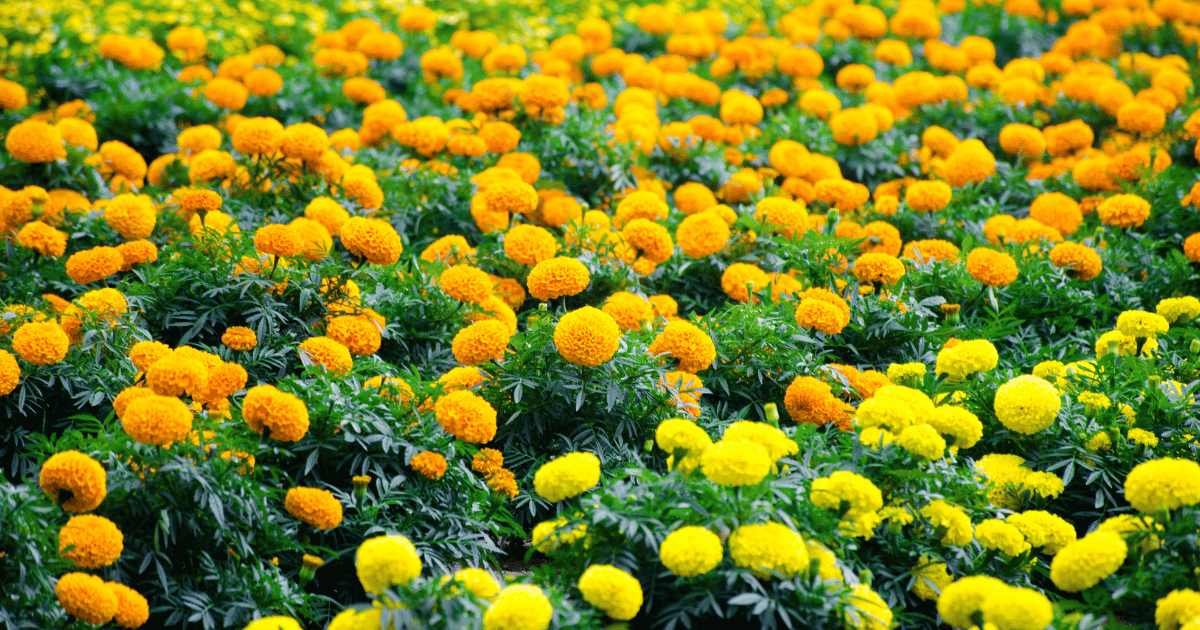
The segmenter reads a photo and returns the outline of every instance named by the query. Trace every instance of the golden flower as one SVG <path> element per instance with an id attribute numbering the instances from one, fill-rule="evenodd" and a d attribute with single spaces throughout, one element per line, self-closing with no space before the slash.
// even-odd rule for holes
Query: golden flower
<path id="1" fill-rule="evenodd" d="M 30 119 L 16 124 L 10 129 L 5 137 L 5 149 L 16 159 L 30 163 L 41 163 L 52 162 L 66 157 L 66 152 L 60 131 L 55 127 L 43 121 Z"/>
<path id="2" fill-rule="evenodd" d="M 269 68 L 256 68 L 246 73 L 242 79 L 248 93 L 261 98 L 273 96 L 279 92 L 283 85 L 283 79 L 277 72 Z"/>
<path id="3" fill-rule="evenodd" d="M 375 31 L 362 36 L 357 43 L 357 50 L 370 59 L 380 61 L 393 61 L 399 58 L 403 52 L 404 45 L 401 39 L 396 34 L 379 31 Z"/>
<path id="4" fill-rule="evenodd" d="M 452 343 L 452 349 L 455 359 L 467 367 L 488 361 L 500 361 L 503 357 L 511 336 L 508 326 L 498 320 L 482 320 L 474 323 L 460 330 L 455 336 Z"/>
<path id="5" fill-rule="evenodd" d="M 326 327 L 325 336 L 346 347 L 351 354 L 358 356 L 368 356 L 378 351 L 382 342 L 381 331 L 374 321 L 363 315 L 344 315 L 332 318 Z"/>
<path id="6" fill-rule="evenodd" d="M 7 351 L 0 350 L 0 396 L 4 396 L 15 390 L 19 383 L 21 374 L 20 367 L 13 355 Z"/>
<path id="7" fill-rule="evenodd" d="M 123 534 L 112 521 L 98 515 L 77 515 L 71 517 L 59 532 L 59 552 L 62 557 L 71 561 L 78 567 L 86 569 L 99 569 L 113 564 L 120 556 L 123 550 Z"/>
<path id="8" fill-rule="evenodd" d="M 109 201 L 104 207 L 104 217 L 106 222 L 125 239 L 130 240 L 145 239 L 151 235 L 156 221 L 156 210 L 152 199 L 146 196 L 125 193 L 118 195 Z"/>
<path id="9" fill-rule="evenodd" d="M 106 585 L 117 598 L 117 610 L 113 619 L 117 624 L 125 628 L 134 629 L 141 627 L 149 618 L 149 608 L 147 600 L 138 592 L 122 584 L 106 581 Z"/>
<path id="10" fill-rule="evenodd" d="M 547 229 L 536 226 L 523 224 L 512 227 L 504 236 L 504 246 L 505 254 L 511 259 L 522 265 L 533 266 L 544 260 L 553 258 L 558 249 L 558 244 L 553 235 Z M 488 193 L 496 187 L 507 182 L 501 182 L 488 187 Z"/>
<path id="11" fill-rule="evenodd" d="M 1122 104 L 1117 112 L 1117 126 L 1122 130 L 1145 135 L 1155 134 L 1162 130 L 1166 121 L 1166 114 L 1160 106 L 1147 100 L 1135 99 Z"/>
<path id="12" fill-rule="evenodd" d="M 156 361 L 147 368 L 145 377 L 147 385 L 160 396 L 181 396 L 186 394 L 194 397 L 207 390 L 209 376 L 208 368 L 203 362 L 184 353 L 176 351 Z"/>
<path id="13" fill-rule="evenodd" d="M 590 367 L 595 367 L 611 359 L 620 346 L 620 328 L 611 315 L 589 306 L 573 311 L 562 316 L 555 327 L 554 336 L 555 345 L 561 355 L 569 362 Z"/>
<path id="14" fill-rule="evenodd" d="M 976 248 L 967 255 L 967 270 L 972 277 L 986 286 L 995 287 L 1007 286 L 1016 280 L 1019 274 L 1015 261 L 1009 254 L 1002 252 L 985 248 Z"/>
<path id="15" fill-rule="evenodd" d="M 478 304 L 492 295 L 492 282 L 488 275 L 478 268 L 463 264 L 459 264 L 448 268 L 439 277 L 439 285 L 443 292 L 458 301 Z"/>
<path id="16" fill-rule="evenodd" d="M 428 479 L 433 480 L 439 479 L 445 474 L 447 467 L 446 459 L 440 454 L 429 451 L 425 451 L 416 455 L 410 460 L 409 465 L 417 472 Z"/>
<path id="17" fill-rule="evenodd" d="M 24 87 L 18 83 L 7 79 L 0 79 L 0 109 L 13 111 L 23 109 L 28 103 L 27 93 Z"/>
<path id="18" fill-rule="evenodd" d="M 343 244 L 351 254 L 365 259 L 372 264 L 389 265 L 396 262 L 403 250 L 402 240 L 390 223 L 382 220 L 359 217 L 349 218 L 341 227 L 340 232 Z"/>
<path id="19" fill-rule="evenodd" d="M 247 155 L 273 155 L 279 150 L 283 137 L 284 128 L 280 122 L 273 118 L 265 117 L 255 117 L 242 120 L 233 131 L 231 135 L 233 148 L 240 153 Z M 219 144 L 214 147 L 206 147 L 206 149 L 219 149 Z"/>
<path id="20" fill-rule="evenodd" d="M 77 451 L 70 450 L 57 453 L 49 458 L 42 466 L 39 476 L 39 485 L 42 490 L 53 497 L 56 502 L 62 502 L 63 509 L 73 512 L 85 512 L 95 509 L 103 500 L 106 495 L 106 474 L 104 468 L 97 462 L 88 456 Z"/>
<path id="21" fill-rule="evenodd" d="M 130 271 L 135 265 L 142 264 L 148 264 L 157 261 L 158 257 L 158 250 L 156 244 L 144 239 L 140 239 L 120 244 L 116 248 L 123 258 L 124 262 L 120 271 Z"/>
<path id="22" fill-rule="evenodd" d="M 68 258 L 66 265 L 67 274 L 71 279 L 80 284 L 87 284 L 101 280 L 119 272 L 124 265 L 124 258 L 116 248 L 99 246 L 88 250 L 77 252 Z"/>
<path id="23" fill-rule="evenodd" d="M 138 443 L 165 446 L 184 439 L 193 427 L 193 414 L 186 404 L 179 399 L 172 396 L 151 395 L 141 397 L 128 403 L 122 417 L 122 429 Z"/>
<path id="24" fill-rule="evenodd" d="M 65 357 L 70 344 L 68 336 L 58 324 L 51 322 L 27 322 L 19 327 L 13 335 L 12 342 L 12 348 L 23 360 L 36 365 L 50 365 L 62 361 Z"/>
<path id="25" fill-rule="evenodd" d="M 1071 276 L 1083 281 L 1089 281 L 1098 276 L 1103 267 L 1102 260 L 1095 250 L 1087 246 L 1069 242 L 1063 242 L 1055 245 L 1049 256 L 1052 263 L 1057 267 L 1062 268 Z"/>
<path id="26" fill-rule="evenodd" d="M 349 349 L 340 343 L 326 336 L 319 336 L 310 338 L 299 344 L 298 351 L 302 360 L 311 364 L 319 364 L 332 373 L 345 375 L 353 366 L 353 361 Z"/>
<path id="27" fill-rule="evenodd" d="M 848 315 L 830 303 L 817 299 L 803 299 L 797 307 L 795 317 L 797 324 L 803 328 L 812 328 L 828 335 L 839 334 L 849 322 Z"/>
<path id="28" fill-rule="evenodd" d="M 684 321 L 674 321 L 669 323 L 650 345 L 647 351 L 653 355 L 667 354 L 671 357 L 679 360 L 678 370 L 685 372 L 695 373 L 711 366 L 716 357 L 716 348 L 709 334 L 694 324 Z"/>
<path id="29" fill-rule="evenodd" d="M 112 620 L 118 609 L 118 600 L 116 595 L 101 578 L 83 573 L 73 572 L 60 577 L 55 587 L 55 593 L 59 603 L 68 614 L 94 625 L 102 625 Z"/>
<path id="30" fill-rule="evenodd" d="M 299 123 L 288 127 L 282 131 L 280 146 L 281 152 L 287 157 L 313 161 L 319 159 L 329 146 L 329 138 L 324 130 L 310 123 Z"/>
<path id="31" fill-rule="evenodd" d="M 1102 222 L 1107 225 L 1124 228 L 1139 227 L 1149 218 L 1151 207 L 1149 202 L 1139 196 L 1131 194 L 1119 194 L 1108 198 L 1097 208 L 1097 212 Z"/>
<path id="32" fill-rule="evenodd" d="M 481 444 L 489 442 L 494 436 L 496 431 L 496 413 L 494 408 L 485 400 L 472 392 L 465 390 L 459 390 L 447 394 L 438 399 L 434 406 L 436 419 L 445 431 L 458 438 L 473 444 Z"/>
<path id="33" fill-rule="evenodd" d="M 17 234 L 18 244 L 49 258 L 58 258 L 64 254 L 68 235 L 40 221 L 30 221 L 20 228 Z"/>
<path id="34" fill-rule="evenodd" d="M 67 145 L 81 148 L 91 151 L 96 151 L 98 147 L 98 141 L 95 129 L 87 121 L 72 117 L 59 120 L 55 125 Z"/>
<path id="35" fill-rule="evenodd" d="M 240 110 L 245 106 L 249 93 L 246 87 L 240 82 L 234 79 L 222 77 L 217 77 L 208 81 L 204 88 L 204 96 L 211 102 L 218 107 L 231 110 Z"/>
<path id="36" fill-rule="evenodd" d="M 887 285 L 896 284 L 905 274 L 904 265 L 894 256 L 881 253 L 866 253 L 859 257 L 855 262 L 853 269 L 854 275 L 861 283 L 869 284 L 881 283 Z"/>
<path id="37" fill-rule="evenodd" d="M 188 166 L 189 172 L 189 179 L 193 184 L 214 181 L 218 182 L 233 177 L 237 169 L 237 164 L 229 153 L 217 150 L 206 150 L 195 156 Z"/>
<path id="38" fill-rule="evenodd" d="M 577 295 L 587 288 L 590 281 L 590 274 L 586 266 L 575 258 L 557 257 L 539 261 L 530 272 L 527 280 L 530 296 L 543 301 L 565 296 Z"/>
<path id="39" fill-rule="evenodd" d="M 521 132 L 512 125 L 503 121 L 489 121 L 480 127 L 478 134 L 487 143 L 489 152 L 497 154 L 504 154 L 516 148 L 521 138 Z"/>
<path id="40" fill-rule="evenodd" d="M 330 530 L 341 524 L 343 517 L 343 507 L 330 491 L 297 486 L 287 492 L 285 499 L 285 507 L 292 516 L 320 530 Z"/>
<path id="41" fill-rule="evenodd" d="M 256 433 L 263 434 L 269 430 L 269 437 L 285 441 L 294 442 L 300 440 L 309 429 L 309 418 L 307 409 L 303 401 L 291 394 L 283 392 L 270 385 L 259 385 L 248 390 L 243 402 L 243 418 Z"/>
<path id="42" fill-rule="evenodd" d="M 836 113 L 829 117 L 828 124 L 835 141 L 840 144 L 852 146 L 864 144 L 874 139 L 877 135 L 879 130 L 875 117 L 863 108 L 849 108 Z"/>

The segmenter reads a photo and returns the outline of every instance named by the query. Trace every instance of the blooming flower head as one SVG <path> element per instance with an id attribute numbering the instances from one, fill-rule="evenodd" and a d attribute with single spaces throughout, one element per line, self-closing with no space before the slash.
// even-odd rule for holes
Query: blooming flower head
<path id="1" fill-rule="evenodd" d="M 285 500 L 285 507 L 291 515 L 321 530 L 327 530 L 335 528 L 342 522 L 343 510 L 341 503 L 327 490 L 303 487 L 294 487 L 288 491 Z"/>
<path id="2" fill-rule="evenodd" d="M 659 558 L 663 565 L 675 575 L 682 577 L 695 577 L 706 573 L 715 568 L 723 558 L 724 550 L 720 538 L 712 532 L 702 527 L 686 526 L 675 530 L 665 538 L 660 546 Z"/>
<path id="3" fill-rule="evenodd" d="M 620 328 L 611 315 L 589 306 L 578 309 L 562 316 L 555 327 L 554 336 L 555 345 L 561 355 L 569 362 L 590 367 L 595 367 L 610 360 L 620 346 Z"/>
<path id="4" fill-rule="evenodd" d="M 355 556 L 356 573 L 365 591 L 374 595 L 379 595 L 386 589 L 396 585 L 406 584 L 419 575 L 422 569 L 422 564 L 414 546 L 408 538 L 400 535 L 372 537 L 360 545 Z"/>
<path id="5" fill-rule="evenodd" d="M 1191 460 L 1170 458 L 1163 458 L 1140 463 L 1127 475 L 1125 483 L 1125 495 L 1132 507 L 1140 512 L 1150 514 L 1163 510 L 1172 510 L 1200 503 L 1200 465 Z"/>
<path id="6" fill-rule="evenodd" d="M 534 479 L 535 491 L 547 501 L 556 502 L 573 497 L 597 485 L 600 479 L 600 460 L 594 454 L 582 452 L 574 452 L 555 459 L 542 465 L 535 474 Z"/>
<path id="7" fill-rule="evenodd" d="M 1058 588 L 1067 592 L 1080 592 L 1093 586 L 1117 571 L 1124 562 L 1127 554 L 1127 544 L 1118 533 L 1097 531 L 1068 544 L 1057 553 L 1051 563 L 1050 572 L 1051 579 Z"/>
<path id="8" fill-rule="evenodd" d="M 60 577 L 55 587 L 55 592 L 59 603 L 68 614 L 94 625 L 101 625 L 109 622 L 116 615 L 118 608 L 118 600 L 116 595 L 101 578 L 89 574 L 74 572 Z"/>
<path id="9" fill-rule="evenodd" d="M 435 480 L 439 479 L 445 474 L 447 467 L 447 463 L 445 457 L 437 453 L 426 451 L 415 455 L 409 463 L 413 469 L 428 479 Z"/>
<path id="10" fill-rule="evenodd" d="M 482 444 L 488 442 L 494 437 L 496 430 L 496 413 L 491 404 L 471 391 L 459 390 L 447 394 L 438 399 L 434 406 L 436 418 L 444 430 L 458 438 L 473 444 Z"/>
<path id="11" fill-rule="evenodd" d="M 995 396 L 994 407 L 997 417 L 1004 426 L 1015 432 L 1030 435 L 1048 428 L 1054 421 L 1061 407 L 1061 398 L 1054 386 L 1044 380 L 1034 376 L 1025 375 L 1014 378 L 998 388 Z"/>
<path id="12" fill-rule="evenodd" d="M 1007 253 L 986 248 L 975 248 L 967 255 L 967 270 L 973 278 L 986 286 L 993 287 L 1002 287 L 1010 284 L 1018 278 L 1019 272 L 1014 259 Z"/>
<path id="13" fill-rule="evenodd" d="M 525 584 L 513 584 L 501 590 L 484 613 L 482 622 L 484 630 L 544 630 L 549 627 L 553 612 L 553 608 L 542 590 L 536 586 Z"/>
<path id="14" fill-rule="evenodd" d="M 578 586 L 583 596 L 584 600 L 603 611 L 612 619 L 622 621 L 631 619 L 638 613 L 644 599 L 641 586 L 637 579 L 622 570 L 610 565 L 592 565 L 587 568 L 579 579 Z"/>
<path id="15" fill-rule="evenodd" d="M 123 534 L 113 522 L 101 516 L 86 514 L 72 516 L 59 532 L 59 553 L 65 558 L 72 561 L 78 567 L 86 569 L 97 569 L 111 565 L 119 558 L 123 550 Z"/>
<path id="16" fill-rule="evenodd" d="M 774 522 L 761 524 L 742 525 L 731 534 L 728 541 L 731 558 L 736 566 L 748 569 L 761 579 L 769 579 L 780 573 L 787 578 L 807 569 L 809 562 L 807 547 L 801 536 L 786 525 Z"/>

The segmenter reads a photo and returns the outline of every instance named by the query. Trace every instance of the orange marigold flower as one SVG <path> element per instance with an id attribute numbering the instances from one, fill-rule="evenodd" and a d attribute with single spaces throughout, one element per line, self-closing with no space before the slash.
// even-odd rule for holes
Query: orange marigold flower
<path id="1" fill-rule="evenodd" d="M 678 370 L 692 374 L 710 367 L 716 358 L 716 348 L 709 334 L 691 322 L 683 321 L 674 321 L 669 323 L 648 347 L 648 352 L 653 355 L 667 354 L 671 357 L 679 360 Z"/>
<path id="2" fill-rule="evenodd" d="M 523 265 L 532 266 L 542 261 L 554 257 L 559 247 L 558 243 L 552 234 L 544 228 L 525 224 L 512 227 L 504 236 L 504 246 L 505 254 L 511 259 Z M 494 184 L 488 188 L 489 192 L 498 184 Z"/>
<path id="3" fill-rule="evenodd" d="M 530 272 L 527 281 L 530 295 L 537 299 L 544 301 L 560 297 L 577 295 L 587 288 L 590 282 L 590 274 L 586 266 L 577 259 L 568 257 L 557 257 L 539 261 Z"/>
<path id="4" fill-rule="evenodd" d="M 76 566 L 86 569 L 99 569 L 113 564 L 120 556 L 123 550 L 123 534 L 112 521 L 101 516 L 87 514 L 72 516 L 59 532 L 59 552 L 61 556 L 73 562 Z"/>
<path id="5" fill-rule="evenodd" d="M 106 278 L 119 272 L 124 264 L 124 258 L 116 248 L 102 246 L 78 252 L 69 257 L 66 263 L 66 272 L 71 279 L 79 284 L 89 284 Z"/>
<path id="6" fill-rule="evenodd" d="M 292 394 L 282 392 L 270 385 L 259 385 L 248 390 L 243 402 L 243 418 L 255 432 L 283 441 L 294 442 L 299 440 L 306 434 L 309 427 L 309 416 L 305 403 Z"/>
<path id="7" fill-rule="evenodd" d="M 165 446 L 184 439 L 193 428 L 193 413 L 184 402 L 172 396 L 150 395 L 129 402 L 122 417 L 122 429 L 136 441 L 143 444 Z"/>
<path id="8" fill-rule="evenodd" d="M 1009 285 L 1017 279 L 1019 272 L 1015 260 L 1007 253 L 985 248 L 976 248 L 968 254 L 966 263 L 968 272 L 972 277 L 986 286 L 995 287 L 1001 287 Z"/>
<path id="9" fill-rule="evenodd" d="M 294 487 L 287 492 L 285 499 L 285 507 L 292 516 L 320 530 L 330 530 L 340 525 L 343 519 L 343 507 L 330 491 L 321 489 L 302 487 Z"/>
<path id="10" fill-rule="evenodd" d="M 918 212 L 931 212 L 944 209 L 952 199 L 952 188 L 944 182 L 936 180 L 931 181 L 918 181 L 911 184 L 906 188 L 904 200 L 907 206 Z"/>
<path id="11" fill-rule="evenodd" d="M 122 584 L 111 582 L 105 583 L 116 597 L 118 602 L 117 611 L 114 616 L 114 621 L 119 625 L 125 628 L 134 629 L 141 627 L 149 618 L 149 609 L 147 600 L 138 592 Z"/>
<path id="12" fill-rule="evenodd" d="M 849 322 L 849 317 L 835 306 L 823 301 L 815 299 L 807 299 L 801 301 L 796 310 L 795 317 L 798 325 L 804 328 L 813 328 L 828 335 L 839 334 Z"/>
<path id="13" fill-rule="evenodd" d="M 799 376 L 794 379 L 785 391 L 785 406 L 792 420 L 798 423 L 805 423 L 823 426 L 831 421 L 840 424 L 846 419 L 845 405 L 834 396 L 830 386 L 817 378 L 806 376 Z"/>
<path id="14" fill-rule="evenodd" d="M 927 239 L 911 242 L 904 246 L 903 257 L 909 259 L 927 262 L 933 260 L 951 263 L 958 262 L 960 251 L 953 243 L 938 239 Z"/>
<path id="15" fill-rule="evenodd" d="M 410 460 L 409 465 L 416 471 L 428 479 L 433 480 L 440 479 L 445 473 L 447 469 L 447 461 L 443 455 L 429 451 L 425 451 L 416 455 Z"/>
<path id="16" fill-rule="evenodd" d="M 102 502 L 106 495 L 106 473 L 102 465 L 85 454 L 73 450 L 69 450 L 54 454 L 43 464 L 39 476 L 39 487 L 57 502 L 62 502 L 63 509 L 72 512 L 85 512 L 95 509 Z"/>
<path id="17" fill-rule="evenodd" d="M 363 315 L 343 315 L 331 319 L 326 328 L 325 336 L 346 347 L 352 355 L 361 356 L 368 356 L 378 351 L 381 346 L 382 340 L 381 331 L 374 321 Z"/>
<path id="18" fill-rule="evenodd" d="M 236 351 L 246 351 L 251 350 L 257 346 L 258 339 L 256 334 L 251 328 L 237 326 L 227 328 L 221 339 L 222 344 Z"/>
<path id="19" fill-rule="evenodd" d="M 5 137 L 5 149 L 16 159 L 30 163 L 44 163 L 66 158 L 66 152 L 62 136 L 58 128 L 43 121 L 30 119 L 16 124 L 10 129 Z"/>
<path id="20" fill-rule="evenodd" d="M 488 443 L 496 434 L 496 411 L 487 401 L 470 391 L 460 390 L 442 396 L 435 404 L 435 414 L 437 420 L 444 430 L 458 438 L 470 443 L 477 444 Z"/>
<path id="21" fill-rule="evenodd" d="M 563 315 L 555 326 L 554 337 L 555 346 L 564 359 L 575 364 L 591 367 L 597 366 L 611 359 L 620 346 L 620 328 L 611 315 L 591 306 L 581 308 Z"/>
<path id="22" fill-rule="evenodd" d="M 158 260 L 158 250 L 156 245 L 149 240 L 139 239 L 120 244 L 116 248 L 122 256 L 124 260 L 121 271 L 130 271 L 135 265 L 152 263 Z"/>
<path id="23" fill-rule="evenodd" d="M 389 265 L 397 261 L 403 250 L 402 240 L 390 223 L 382 220 L 352 217 L 343 224 L 340 231 L 343 244 L 351 254 L 365 259 L 372 264 Z"/>
<path id="24" fill-rule="evenodd" d="M 1120 228 L 1140 227 L 1149 218 L 1151 211 L 1151 206 L 1149 202 L 1139 196 L 1130 194 L 1120 194 L 1107 198 L 1097 209 L 1098 216 L 1104 224 Z"/>
<path id="25" fill-rule="evenodd" d="M 1030 218 L 1034 219 L 1057 230 L 1061 235 L 1070 235 L 1075 233 L 1082 222 L 1083 216 L 1078 203 L 1070 197 L 1060 192 L 1050 192 L 1039 195 L 1032 203 L 1030 209 Z"/>
<path id="26" fill-rule="evenodd" d="M 1049 256 L 1052 263 L 1057 267 L 1064 269 L 1068 275 L 1083 281 L 1090 281 L 1099 275 L 1103 266 L 1101 258 L 1095 250 L 1087 246 L 1070 242 L 1060 242 L 1052 249 Z"/>
<path id="27" fill-rule="evenodd" d="M 115 594 L 101 578 L 83 573 L 73 572 L 60 577 L 55 587 L 55 593 L 59 603 L 67 614 L 78 618 L 87 623 L 98 625 L 106 624 L 113 619 L 118 609 L 118 600 Z"/>
<path id="28" fill-rule="evenodd" d="M 0 396 L 4 396 L 14 391 L 19 384 L 21 374 L 20 367 L 14 356 L 6 350 L 0 350 Z"/>
<path id="29" fill-rule="evenodd" d="M 497 320 L 482 320 L 474 323 L 460 330 L 455 336 L 452 343 L 452 350 L 456 360 L 466 366 L 476 365 L 488 361 L 500 361 L 503 357 L 511 337 L 510 329 L 504 323 Z"/>
<path id="30" fill-rule="evenodd" d="M 20 228 L 17 234 L 17 241 L 20 246 L 25 247 L 49 258 L 57 258 L 62 256 L 65 252 L 68 235 L 41 221 L 30 221 Z"/>
<path id="31" fill-rule="evenodd" d="M 486 475 L 503 468 L 504 458 L 503 453 L 495 449 L 485 448 L 479 451 L 473 456 L 471 467 L 475 471 Z"/>
<path id="32" fill-rule="evenodd" d="M 715 212 L 698 212 L 683 219 L 677 228 L 676 239 L 683 253 L 693 258 L 702 258 L 716 253 L 725 248 L 731 235 L 728 224 Z"/>
<path id="33" fill-rule="evenodd" d="M 298 350 L 302 359 L 321 365 L 331 373 L 340 374 L 347 374 L 353 366 L 353 361 L 349 349 L 344 345 L 326 336 L 310 337 L 299 345 Z"/>
<path id="34" fill-rule="evenodd" d="M 896 284 L 905 274 L 904 265 L 895 256 L 881 253 L 865 253 L 854 262 L 853 273 L 860 283 L 871 284 L 881 283 L 887 285 Z"/>
<path id="35" fill-rule="evenodd" d="M 50 365 L 62 361 L 65 357 L 69 348 L 70 342 L 66 332 L 57 324 L 52 322 L 27 322 L 19 327 L 13 335 L 12 342 L 12 348 L 23 360 L 36 365 Z"/>

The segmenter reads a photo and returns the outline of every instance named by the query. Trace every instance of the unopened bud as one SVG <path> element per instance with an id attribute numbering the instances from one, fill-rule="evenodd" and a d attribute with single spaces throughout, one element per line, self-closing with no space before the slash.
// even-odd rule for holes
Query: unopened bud
<path id="1" fill-rule="evenodd" d="M 776 403 L 769 403 L 764 406 L 764 415 L 767 422 L 773 426 L 778 427 L 780 416 Z"/>
<path id="2" fill-rule="evenodd" d="M 1193 339 L 1190 344 L 1189 348 L 1190 352 L 1193 356 L 1200 354 L 1200 339 Z"/>

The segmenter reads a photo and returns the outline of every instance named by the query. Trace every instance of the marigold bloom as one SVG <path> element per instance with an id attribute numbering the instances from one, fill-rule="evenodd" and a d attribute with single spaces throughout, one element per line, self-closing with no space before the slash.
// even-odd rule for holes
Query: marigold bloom
<path id="1" fill-rule="evenodd" d="M 526 584 L 513 584 L 500 591 L 484 613 L 482 623 L 483 630 L 544 630 L 549 627 L 553 613 L 551 603 L 539 587 Z"/>
<path id="2" fill-rule="evenodd" d="M 675 575 L 682 577 L 695 577 L 707 573 L 716 567 L 723 558 L 724 552 L 722 542 L 718 536 L 705 528 L 693 526 L 686 526 L 675 530 L 668 535 L 660 546 L 659 558 L 663 565 Z"/>
<path id="3" fill-rule="evenodd" d="M 859 257 L 855 262 L 853 270 L 855 276 L 861 283 L 868 284 L 881 283 L 887 285 L 895 284 L 906 274 L 904 266 L 895 256 L 882 253 L 866 253 Z"/>
<path id="4" fill-rule="evenodd" d="M 1118 570 L 1125 561 L 1128 549 L 1126 543 L 1120 534 L 1104 531 L 1097 531 L 1068 544 L 1057 553 L 1051 563 L 1050 572 L 1051 579 L 1058 588 L 1067 592 L 1080 592 L 1095 585 Z"/>
<path id="5" fill-rule="evenodd" d="M 117 598 L 117 610 L 113 619 L 117 624 L 125 628 L 134 629 L 141 627 L 149 618 L 149 608 L 147 600 L 138 592 L 122 584 L 111 582 L 105 582 L 107 586 Z"/>
<path id="6" fill-rule="evenodd" d="M 578 586 L 583 596 L 584 600 L 603 611 L 611 618 L 618 621 L 630 620 L 636 616 L 643 604 L 643 592 L 638 580 L 624 571 L 610 565 L 592 565 L 587 568 L 579 579 Z"/>
<path id="7" fill-rule="evenodd" d="M 749 569 L 760 579 L 770 579 L 777 573 L 789 577 L 807 569 L 809 562 L 807 547 L 799 534 L 785 525 L 773 521 L 764 524 L 742 525 L 731 534 L 728 540 L 731 558 L 736 566 Z"/>
<path id="8" fill-rule="evenodd" d="M 397 261 L 403 250 L 402 240 L 390 223 L 382 220 L 359 217 L 352 217 L 340 226 L 340 234 L 343 244 L 351 254 L 365 259 L 371 263 L 379 265 L 390 265 Z"/>
<path id="9" fill-rule="evenodd" d="M 67 157 L 62 136 L 58 128 L 43 121 L 29 119 L 16 124 L 10 129 L 5 137 L 5 149 L 16 159 L 30 163 L 42 163 L 51 162 Z"/>
<path id="10" fill-rule="evenodd" d="M 1108 198 L 1097 208 L 1097 213 L 1104 224 L 1120 228 L 1141 227 L 1151 213 L 1151 204 L 1141 197 L 1131 194 L 1119 194 Z"/>
<path id="11" fill-rule="evenodd" d="M 320 530 L 330 530 L 341 524 L 343 517 L 343 508 L 340 502 L 327 490 L 303 487 L 294 487 L 287 492 L 285 499 L 285 507 L 292 516 Z"/>
<path id="12" fill-rule="evenodd" d="M 559 297 L 576 295 L 585 290 L 590 282 L 590 274 L 586 266 L 577 259 L 568 257 L 556 257 L 538 262 L 530 272 L 527 281 L 529 292 L 534 298 L 545 301 Z"/>
<path id="13" fill-rule="evenodd" d="M 124 258 L 116 248 L 100 246 L 77 252 L 68 258 L 66 265 L 66 271 L 69 277 L 78 284 L 89 284 L 119 273 L 124 264 Z"/>
<path id="14" fill-rule="evenodd" d="M 122 416 L 122 427 L 129 436 L 139 443 L 163 446 L 185 439 L 193 427 L 193 414 L 186 404 L 179 399 L 171 396 L 152 395 L 139 398 L 129 403 Z"/>
<path id="15" fill-rule="evenodd" d="M 554 337 L 555 345 L 561 355 L 569 362 L 589 367 L 595 367 L 611 359 L 620 345 L 620 329 L 613 317 L 602 311 L 593 307 L 584 307 L 563 315 L 555 326 Z"/>
<path id="16" fill-rule="evenodd" d="M 248 390 L 243 402 L 242 412 L 244 420 L 257 433 L 283 441 L 294 442 L 299 440 L 306 434 L 309 427 L 309 416 L 304 402 L 292 394 L 280 391 L 272 385 L 259 385 Z"/>
<path id="17" fill-rule="evenodd" d="M 536 493 L 547 501 L 556 502 L 571 498 L 599 484 L 601 473 L 600 460 L 592 453 L 574 452 L 554 459 L 542 465 L 535 474 L 534 481 Z"/>
<path id="18" fill-rule="evenodd" d="M 1007 253 L 985 248 L 975 248 L 967 255 L 967 270 L 972 277 L 986 286 L 995 287 L 1007 286 L 1017 279 L 1019 272 L 1014 259 Z"/>
<path id="19" fill-rule="evenodd" d="M 496 430 L 496 411 L 487 401 L 470 391 L 458 390 L 447 394 L 438 399 L 434 407 L 436 418 L 444 430 L 458 438 L 470 443 L 477 444 L 487 443 L 494 437 Z"/>
<path id="20" fill-rule="evenodd" d="M 77 572 L 67 574 L 60 577 L 55 587 L 55 593 L 59 603 L 68 614 L 94 625 L 102 625 L 112 620 L 118 609 L 118 601 L 116 595 L 100 577 Z"/>
<path id="21" fill-rule="evenodd" d="M 71 561 L 78 567 L 86 569 L 99 569 L 113 564 L 120 556 L 123 550 L 123 534 L 113 522 L 101 516 L 87 514 L 72 516 L 59 532 L 59 554 Z"/>
<path id="22" fill-rule="evenodd" d="M 13 335 L 12 342 L 12 348 L 23 360 L 36 365 L 50 365 L 60 362 L 65 358 L 70 345 L 70 341 L 66 333 L 58 324 L 51 322 L 27 322 L 19 327 Z"/>
<path id="23" fill-rule="evenodd" d="M 1053 385 L 1042 379 L 1034 376 L 1025 375 L 1016 377 L 998 388 L 994 402 L 994 410 L 1001 423 L 1012 431 L 1027 435 L 1033 434 L 1048 428 L 1054 421 L 1061 406 L 1060 395 Z"/>
<path id="24" fill-rule="evenodd" d="M 62 256 L 65 252 L 68 235 L 41 221 L 30 221 L 21 227 L 17 235 L 17 241 L 19 245 L 33 250 L 40 254 L 49 258 L 57 258 Z"/>
<path id="25" fill-rule="evenodd" d="M 42 466 L 39 476 L 39 485 L 42 490 L 53 497 L 56 502 L 61 501 L 63 509 L 72 512 L 84 512 L 92 510 L 99 506 L 106 495 L 106 474 L 104 468 L 90 457 L 77 451 L 70 450 L 57 453 L 49 458 Z"/>
<path id="26" fill-rule="evenodd" d="M 933 181 L 919 181 L 911 184 L 906 188 L 904 200 L 907 206 L 918 212 L 931 212 L 944 209 L 950 202 L 952 197 L 952 188 L 943 181 L 931 180 Z"/>

